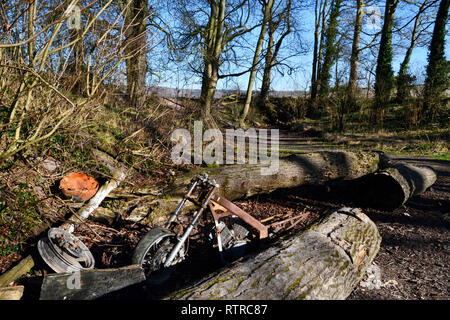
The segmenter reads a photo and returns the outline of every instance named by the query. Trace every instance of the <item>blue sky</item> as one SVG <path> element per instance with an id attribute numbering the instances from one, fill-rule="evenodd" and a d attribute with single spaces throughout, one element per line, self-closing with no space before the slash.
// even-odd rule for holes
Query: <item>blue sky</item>
<path id="1" fill-rule="evenodd" d="M 303 11 L 301 23 L 302 29 L 301 37 L 310 49 L 305 54 L 296 57 L 290 60 L 291 64 L 299 69 L 290 75 L 285 74 L 284 76 L 276 72 L 273 72 L 272 84 L 272 90 L 308 90 L 310 82 L 312 66 L 312 56 L 314 16 L 313 9 Z M 413 51 L 409 71 L 418 78 L 418 82 L 422 82 L 425 77 L 425 70 L 427 62 L 428 47 L 418 47 L 416 46 Z M 201 85 L 201 79 L 195 77 L 189 76 L 187 81 L 182 81 L 186 74 L 174 74 L 173 69 L 166 76 L 160 84 L 161 86 L 178 87 L 194 89 L 199 89 Z M 226 80 L 219 80 L 218 85 L 218 89 L 235 89 L 246 90 L 248 82 L 248 74 L 239 77 Z M 406 50 L 399 45 L 402 40 L 399 35 L 394 35 L 393 42 L 394 51 L 393 66 L 394 72 L 397 73 Z M 397 11 L 397 19 L 401 19 L 415 13 L 402 11 L 400 7 Z M 450 60 L 450 45 L 449 36 L 446 37 L 446 58 Z M 253 88 L 257 91 L 260 87 L 260 81 L 258 78 Z M 252 35 L 255 42 L 259 32 L 258 28 Z M 290 41 L 289 45 L 295 45 L 292 38 L 287 38 L 285 42 Z M 360 76 L 364 77 L 363 67 L 360 65 Z M 362 79 L 359 84 L 363 86 L 367 83 Z M 408 40 L 403 39 L 403 44 L 408 43 Z M 385 8 L 380 7 L 381 14 Z M 348 68 L 343 62 L 339 63 Z M 432 33 L 433 24 L 430 29 Z M 361 61 L 365 57 L 360 57 Z"/>

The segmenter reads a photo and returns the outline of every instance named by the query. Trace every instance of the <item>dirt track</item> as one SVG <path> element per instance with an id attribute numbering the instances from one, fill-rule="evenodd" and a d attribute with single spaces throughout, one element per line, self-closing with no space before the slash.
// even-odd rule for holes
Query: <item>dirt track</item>
<path id="1" fill-rule="evenodd" d="M 450 267 L 449 263 L 450 247 L 450 163 L 446 161 L 401 157 L 391 157 L 395 160 L 406 162 L 415 165 L 426 165 L 432 167 L 438 175 L 438 179 L 435 185 L 424 193 L 411 199 L 402 207 L 397 209 L 393 212 L 384 212 L 372 210 L 366 210 L 367 214 L 377 225 L 382 238 L 381 248 L 374 262 L 380 269 L 381 287 L 377 289 L 370 289 L 359 286 L 348 299 L 450 299 Z"/>
<path id="2" fill-rule="evenodd" d="M 434 169 L 438 177 L 437 182 L 426 192 L 409 200 L 405 205 L 391 212 L 364 208 L 365 213 L 377 224 L 383 240 L 380 251 L 375 259 L 375 263 L 381 273 L 377 276 L 381 284 L 378 290 L 360 286 L 352 293 L 349 299 L 362 299 L 366 300 L 379 299 L 450 299 L 450 174 L 450 161 L 405 156 L 389 156 L 394 161 L 399 161 L 420 166 L 428 166 Z M 312 141 L 308 138 L 283 132 L 280 135 L 281 150 L 291 150 L 295 152 L 308 152 L 319 151 L 331 147 L 319 141 Z M 303 198 L 317 199 L 316 206 L 324 206 L 340 204 L 341 198 L 339 194 L 328 194 L 324 196 L 307 188 Z M 330 146 L 336 149 L 341 146 Z"/>

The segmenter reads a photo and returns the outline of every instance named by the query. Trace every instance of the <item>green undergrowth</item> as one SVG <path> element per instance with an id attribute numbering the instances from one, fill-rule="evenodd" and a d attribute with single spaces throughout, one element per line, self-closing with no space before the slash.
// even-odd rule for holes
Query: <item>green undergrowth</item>
<path id="1" fill-rule="evenodd" d="M 15 253 L 20 254 L 24 248 L 26 239 L 32 234 L 33 230 L 43 222 L 38 209 L 39 200 L 30 186 L 23 184 L 19 184 L 9 191 L 0 190 L 0 228 L 2 236 L 0 242 L 0 255 L 3 256 Z"/>

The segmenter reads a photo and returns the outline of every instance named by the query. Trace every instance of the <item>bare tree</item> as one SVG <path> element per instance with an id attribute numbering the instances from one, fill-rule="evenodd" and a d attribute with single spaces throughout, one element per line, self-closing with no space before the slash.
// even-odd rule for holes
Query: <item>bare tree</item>
<path id="1" fill-rule="evenodd" d="M 360 48 L 360 38 L 362 27 L 363 18 L 365 13 L 364 10 L 366 4 L 366 0 L 356 0 L 356 12 L 354 24 L 354 28 L 352 46 L 350 61 L 350 71 L 348 84 L 347 99 L 350 103 L 354 103 L 356 92 L 357 94 L 358 83 L 357 85 L 358 75 L 359 60 Z"/>
<path id="2" fill-rule="evenodd" d="M 265 61 L 259 100 L 264 104 L 268 101 L 271 82 L 272 69 L 276 65 L 279 53 L 285 38 L 292 32 L 291 19 L 292 0 L 288 0 L 278 14 L 272 13 L 268 23 L 268 42 L 266 52 L 264 58 Z M 275 43 L 275 34 L 278 30 L 280 34 L 278 39 Z"/>
<path id="3" fill-rule="evenodd" d="M 68 3 L 60 4 L 50 9 L 44 5 L 34 7 L 37 1 L 24 8 L 21 1 L 17 1 L 14 5 L 9 7 L 8 15 L 13 18 L 17 15 L 23 15 L 28 12 L 28 30 L 23 30 L 22 26 L 13 24 L 6 32 L 14 32 L 21 33 L 21 40 L 15 42 L 7 41 L 0 42 L 0 74 L 7 73 L 11 75 L 0 88 L 1 104 L 6 113 L 0 113 L 1 128 L 0 141 L 0 164 L 9 157 L 36 144 L 49 138 L 69 122 L 68 120 L 76 121 L 77 116 L 86 111 L 84 107 L 104 92 L 102 85 L 107 78 L 111 78 L 115 72 L 130 56 L 125 53 L 127 44 L 123 42 L 125 26 L 117 26 L 123 15 L 123 11 L 108 23 L 108 28 L 98 28 L 99 18 L 107 12 L 114 0 L 109 0 L 100 4 L 96 1 L 88 2 L 84 6 L 77 0 L 73 0 Z M 85 88 L 86 96 L 73 99 L 66 94 L 63 79 L 73 47 L 78 43 L 88 39 L 92 46 L 88 55 L 82 58 L 86 65 L 86 71 L 81 76 L 85 78 Z M 76 38 L 66 36 L 71 32 L 66 26 L 67 20 L 72 16 L 74 7 L 80 5 L 80 11 L 92 9 L 89 19 L 83 23 L 82 30 Z M 28 48 L 28 63 L 23 59 L 14 60 L 3 53 L 20 48 Z M 1 34 L 0 39 L 12 39 L 5 34 Z M 6 94 L 14 89 L 14 95 Z M 52 69 L 52 64 L 56 64 L 58 68 Z M 62 61 L 57 58 L 65 57 Z"/>
<path id="4" fill-rule="evenodd" d="M 259 57 L 263 43 L 266 31 L 268 21 L 269 21 L 272 14 L 272 9 L 274 4 L 274 0 L 267 0 L 267 2 L 263 0 L 262 4 L 263 18 L 261 25 L 261 29 L 254 54 L 253 61 L 251 68 L 244 106 L 240 119 L 240 126 L 241 128 L 245 127 L 245 120 L 249 112 L 252 95 L 253 90 L 253 86 L 256 74 Z"/>
<path id="5" fill-rule="evenodd" d="M 201 77 L 201 88 L 200 101 L 202 108 L 202 117 L 211 127 L 215 125 L 211 112 L 218 81 L 225 78 L 243 75 L 251 70 L 251 66 L 246 65 L 244 70 L 233 72 L 241 67 L 238 62 L 240 53 L 235 49 L 243 47 L 238 43 L 242 37 L 260 25 L 260 22 L 248 27 L 254 3 L 248 0 L 212 0 L 208 1 L 178 0 L 177 5 L 172 9 L 177 11 L 177 18 L 178 24 L 171 29 L 170 44 L 176 63 L 185 59 L 190 71 Z M 233 71 L 223 73 L 225 63 L 228 67 L 233 64 Z"/>
<path id="6" fill-rule="evenodd" d="M 317 96 L 319 85 L 319 77 L 322 60 L 323 49 L 324 43 L 324 35 L 326 26 L 326 22 L 330 12 L 331 8 L 327 0 L 315 0 L 315 25 L 314 38 L 313 61 L 311 83 L 311 100 L 314 104 Z"/>
<path id="7" fill-rule="evenodd" d="M 412 21 L 412 27 L 406 31 L 406 37 L 410 40 L 398 73 L 397 80 L 397 100 L 401 103 L 410 97 L 411 84 L 416 78 L 408 73 L 408 69 L 413 50 L 421 37 L 432 23 L 425 15 L 428 8 L 432 7 L 438 1 L 425 0 L 420 2 L 411 2 L 411 6 L 417 7 L 417 11 L 412 19 L 409 20 L 406 25 L 399 29 L 405 29 Z"/>
<path id="8" fill-rule="evenodd" d="M 381 37 L 377 61 L 375 89 L 375 98 L 372 121 L 382 126 L 384 115 L 387 105 L 389 102 L 394 83 L 394 77 L 392 67 L 392 61 L 393 57 L 392 48 L 392 33 L 394 22 L 394 18 L 397 6 L 400 0 L 386 0 L 383 27 L 381 33 Z"/>

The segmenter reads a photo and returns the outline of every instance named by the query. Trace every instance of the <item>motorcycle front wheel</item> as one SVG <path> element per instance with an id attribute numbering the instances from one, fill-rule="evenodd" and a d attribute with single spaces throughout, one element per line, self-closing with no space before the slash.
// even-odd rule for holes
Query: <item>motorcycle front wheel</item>
<path id="1" fill-rule="evenodd" d="M 176 267 L 176 265 L 184 259 L 184 248 L 183 246 L 176 256 L 171 266 L 167 267 L 163 267 L 165 262 L 178 241 L 177 235 L 165 229 L 159 227 L 155 227 L 150 230 L 139 242 L 134 251 L 132 257 L 132 264 L 136 264 L 141 265 L 144 270 L 146 277 L 146 282 L 151 285 L 160 285 L 169 279 Z"/>

